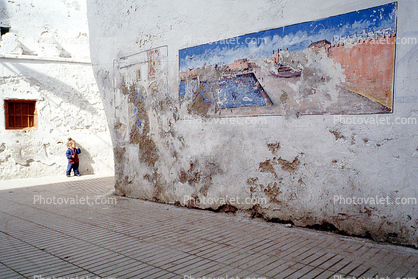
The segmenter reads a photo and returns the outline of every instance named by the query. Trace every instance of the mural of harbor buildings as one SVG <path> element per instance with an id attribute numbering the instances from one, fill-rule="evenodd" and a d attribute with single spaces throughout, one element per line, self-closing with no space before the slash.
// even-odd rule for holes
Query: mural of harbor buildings
<path id="1" fill-rule="evenodd" d="M 180 78 L 179 99 L 191 102 L 190 108 L 205 106 L 210 115 L 254 115 L 351 114 L 391 113 L 393 108 L 393 85 L 396 41 L 396 3 L 385 5 L 323 19 L 250 34 L 229 39 L 179 50 Z"/>

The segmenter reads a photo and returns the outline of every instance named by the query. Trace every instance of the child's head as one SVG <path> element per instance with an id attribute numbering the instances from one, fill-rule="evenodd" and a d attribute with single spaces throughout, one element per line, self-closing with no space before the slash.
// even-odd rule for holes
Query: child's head
<path id="1" fill-rule="evenodd" d="M 73 149 L 77 148 L 76 147 L 76 143 L 72 138 L 68 138 L 67 147 Z"/>

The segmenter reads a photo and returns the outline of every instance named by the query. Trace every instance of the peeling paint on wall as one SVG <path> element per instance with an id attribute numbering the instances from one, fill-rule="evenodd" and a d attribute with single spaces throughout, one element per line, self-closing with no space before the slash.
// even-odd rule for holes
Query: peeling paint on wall
<path id="1" fill-rule="evenodd" d="M 115 158 L 122 162 L 123 168 L 116 167 L 116 176 L 118 181 L 116 185 L 117 193 L 128 196 L 137 196 L 134 190 L 129 190 L 130 186 L 121 186 L 128 182 L 128 184 L 139 183 L 149 189 L 140 196 L 152 200 L 170 202 L 167 196 L 167 188 L 174 187 L 173 182 L 177 181 L 192 188 L 195 195 L 206 195 L 212 184 L 212 177 L 222 173 L 218 163 L 212 160 L 199 158 L 191 159 L 187 166 L 181 165 L 178 156 L 179 149 L 184 145 L 182 137 L 177 135 L 172 124 L 179 120 L 177 102 L 165 94 L 167 87 L 167 47 L 160 47 L 118 59 L 115 68 L 115 83 L 117 87 L 115 93 L 115 128 L 118 132 L 118 146 L 125 146 L 122 153 L 120 148 L 115 149 Z M 169 174 L 165 173 L 164 161 L 169 155 L 172 162 L 171 169 L 179 169 Z M 136 150 L 136 157 L 125 153 L 128 145 L 130 150 Z M 203 109 L 196 103 L 189 108 L 196 111 Z M 180 202 L 179 198 L 174 202 Z"/>
<path id="2" fill-rule="evenodd" d="M 93 37 L 92 54 L 96 58 L 95 71 L 111 125 L 116 158 L 116 194 L 183 206 L 227 212 L 244 212 L 253 217 L 318 229 L 325 229 L 418 247 L 416 205 L 366 204 L 357 205 L 334 201 L 335 196 L 344 198 L 386 196 L 390 198 L 416 196 L 417 130 L 415 126 L 364 124 L 350 125 L 345 118 L 364 117 L 387 117 L 392 120 L 396 117 L 415 116 L 416 100 L 412 98 L 418 74 L 418 69 L 411 64 L 418 55 L 414 47 L 396 44 L 396 71 L 393 102 L 380 103 L 370 97 L 379 95 L 364 96 L 354 88 L 371 79 L 369 74 L 353 83 L 353 73 L 365 58 L 360 54 L 352 69 L 343 58 L 352 51 L 372 49 L 355 40 L 341 36 L 339 43 L 331 38 L 328 46 L 322 35 L 306 45 L 304 50 L 296 51 L 279 46 L 269 50 L 266 59 L 249 58 L 249 52 L 224 64 L 210 63 L 189 66 L 179 72 L 179 51 L 216 42 L 221 49 L 220 40 L 278 27 L 277 18 L 286 23 L 285 31 L 294 23 L 333 18 L 381 5 L 381 1 L 375 0 L 366 3 L 360 0 L 327 2 L 295 0 L 291 5 L 284 5 L 285 1 L 248 1 L 233 3 L 218 0 L 202 3 L 169 1 L 157 9 L 150 4 L 136 10 L 123 1 L 90 1 L 89 19 Z M 396 36 L 415 33 L 418 22 L 413 12 L 418 3 L 412 0 L 398 0 Z M 159 52 L 168 56 L 155 59 L 155 73 L 149 76 L 148 51 L 166 43 L 168 50 Z M 238 87 L 247 83 L 255 91 L 245 90 L 227 96 L 222 92 L 233 80 Z M 272 105 L 235 106 L 239 104 L 251 104 L 251 96 L 265 99 L 259 85 L 270 98 Z M 116 34 L 119 43 L 105 47 L 94 41 L 109 34 Z M 252 69 L 259 84 L 240 78 L 234 80 L 236 74 L 247 74 Z M 288 78 L 277 71 L 280 63 L 287 67 Z M 229 198 L 250 199 L 253 203 L 233 203 Z M 238 5 L 233 14 L 229 5 Z M 115 77 L 109 85 L 109 75 Z M 196 55 L 187 61 L 196 61 Z M 147 154 L 144 146 L 151 147 Z M 141 65 L 140 76 L 136 69 Z"/>

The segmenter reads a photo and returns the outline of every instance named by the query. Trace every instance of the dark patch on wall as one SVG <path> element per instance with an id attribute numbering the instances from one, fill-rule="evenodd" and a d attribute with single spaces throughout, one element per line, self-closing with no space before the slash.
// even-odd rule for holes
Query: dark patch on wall
<path id="1" fill-rule="evenodd" d="M 115 171 L 115 176 L 119 178 L 123 177 L 124 170 L 124 166 L 126 163 L 125 155 L 126 151 L 125 147 L 116 146 L 114 148 L 113 147 L 115 167 L 114 165 Z M 115 188 L 116 194 L 123 196 L 126 195 L 124 186 L 126 182 L 126 181 L 119 179 L 115 179 Z"/>
<path id="2" fill-rule="evenodd" d="M 274 158 L 273 157 L 273 162 L 277 161 L 277 164 L 281 165 L 281 168 L 286 171 L 289 172 L 293 173 L 298 170 L 300 163 L 300 162 L 297 155 L 292 162 L 285 160 L 280 157 L 278 159 Z"/>
<path id="3" fill-rule="evenodd" d="M 272 202 L 278 204 L 282 204 L 282 200 L 281 202 L 278 198 L 279 195 L 283 193 L 278 186 L 277 182 L 273 182 L 275 183 L 269 183 L 263 192 L 264 192 L 266 196 L 270 198 L 270 202 Z"/>
<path id="4" fill-rule="evenodd" d="M 271 161 L 269 159 L 265 161 L 260 163 L 259 166 L 259 171 L 262 172 L 272 173 L 275 177 L 276 178 L 278 178 L 277 173 L 276 173 Z"/>
<path id="5" fill-rule="evenodd" d="M 292 220 L 288 219 L 272 218 L 263 218 L 269 222 L 283 224 L 289 224 L 293 226 L 294 226 L 294 222 Z"/>
<path id="6" fill-rule="evenodd" d="M 272 154 L 276 155 L 278 150 L 280 149 L 280 143 L 278 142 L 276 143 L 271 143 L 267 144 L 268 149 L 272 152 Z"/>
<path id="7" fill-rule="evenodd" d="M 367 207 L 364 207 L 364 211 L 360 212 L 362 213 L 366 213 L 368 216 L 369 218 L 372 214 L 372 210 Z"/>
<path id="8" fill-rule="evenodd" d="M 149 135 L 150 130 L 148 114 L 145 108 L 145 105 L 142 99 L 144 93 L 141 91 L 136 91 L 134 85 L 128 86 L 122 85 L 120 89 L 123 94 L 127 96 L 129 103 L 133 104 L 137 111 L 136 115 L 137 117 L 136 121 L 140 123 L 134 123 L 137 125 L 132 125 L 130 133 L 130 143 L 134 144 L 139 146 L 139 154 L 141 162 L 144 162 L 150 166 L 154 166 L 159 157 L 157 147 L 155 143 Z"/>
<path id="9" fill-rule="evenodd" d="M 154 185 L 153 200 L 159 202 L 163 202 L 160 198 L 163 192 L 164 186 L 163 188 L 163 184 L 161 181 L 161 174 L 159 174 L 157 169 L 155 167 L 154 170 L 152 174 L 145 174 L 143 178 L 149 182 L 153 185 Z"/>
<path id="10" fill-rule="evenodd" d="M 259 171 L 262 172 L 267 172 L 271 173 L 276 177 L 274 178 L 278 178 L 277 174 L 273 166 L 274 165 L 280 165 L 282 170 L 292 173 L 296 172 L 298 170 L 300 163 L 298 156 L 296 156 L 292 162 L 286 160 L 279 157 L 280 158 L 274 157 L 272 160 L 268 159 L 265 161 L 260 163 L 259 166 Z"/>
<path id="11" fill-rule="evenodd" d="M 247 184 L 251 185 L 255 185 L 255 182 L 259 181 L 258 180 L 258 179 L 256 176 L 255 178 L 253 177 L 248 179 L 247 180 Z"/>
<path id="12" fill-rule="evenodd" d="M 307 184 L 302 180 L 304 179 L 300 178 L 299 177 L 298 183 L 302 185 L 302 184 L 305 185 Z"/>
<path id="13" fill-rule="evenodd" d="M 231 213 L 236 213 L 238 210 L 238 208 L 232 205 L 228 204 L 223 204 L 225 205 L 221 205 L 216 211 L 216 212 Z"/>
<path id="14" fill-rule="evenodd" d="M 124 177 L 122 172 L 119 177 L 123 177 L 121 180 L 120 178 L 115 180 L 115 194 L 124 197 L 130 197 L 131 195 L 131 191 L 129 187 L 126 187 L 131 184 L 132 184 L 133 181 L 129 179 L 129 178 L 126 174 Z"/>
<path id="15" fill-rule="evenodd" d="M 268 222 L 284 224 L 291 224 L 293 227 L 294 225 L 293 221 L 289 219 L 273 218 L 267 217 L 263 209 L 260 205 L 254 205 L 249 211 L 251 219 L 252 218 L 260 218 Z"/>
<path id="16" fill-rule="evenodd" d="M 246 182 L 249 186 L 250 184 L 250 195 L 251 199 L 253 197 L 253 193 L 255 193 L 258 185 L 256 183 L 258 180 L 257 176 L 256 178 L 252 177 L 253 178 L 248 178 Z"/>
<path id="17" fill-rule="evenodd" d="M 282 200 L 284 200 L 284 196 L 280 199 L 279 200 L 279 196 L 283 194 L 283 192 L 280 188 L 279 186 L 281 182 L 282 181 L 276 182 L 276 181 L 269 183 L 265 186 L 262 184 L 257 183 L 258 179 L 259 178 L 251 178 L 247 180 L 246 184 L 250 185 L 250 194 L 251 198 L 253 197 L 253 193 L 257 193 L 257 188 L 261 188 L 258 190 L 263 193 L 269 198 L 269 202 L 275 203 L 278 204 L 282 204 Z M 279 178 L 280 181 L 283 178 Z"/>
<path id="18" fill-rule="evenodd" d="M 387 236 L 388 241 L 392 242 L 393 240 L 393 238 L 397 238 L 398 237 L 398 233 L 388 233 Z"/>
<path id="19" fill-rule="evenodd" d="M 282 89 L 283 94 L 280 96 L 280 100 L 282 103 L 286 103 L 286 102 L 288 98 L 288 94 L 284 91 Z"/>
<path id="20" fill-rule="evenodd" d="M 188 113 L 190 114 L 194 114 L 199 115 L 205 117 L 207 117 L 208 112 L 211 105 L 212 104 L 207 103 L 204 101 L 204 97 L 199 93 L 195 93 L 197 94 L 194 94 L 191 104 L 188 107 Z"/>
<path id="21" fill-rule="evenodd" d="M 180 170 L 179 181 L 182 183 L 188 183 L 190 186 L 195 187 L 198 192 L 206 196 L 209 189 L 212 184 L 212 180 L 214 175 L 220 174 L 224 173 L 220 167 L 217 163 L 208 161 L 202 161 L 197 159 L 193 161 L 190 161 L 188 170 Z"/>
<path id="22" fill-rule="evenodd" d="M 341 231 L 332 224 L 324 220 L 318 224 L 310 225 L 305 226 L 308 228 L 309 228 L 322 231 L 328 231 L 336 233 L 338 233 Z"/>
<path id="23" fill-rule="evenodd" d="M 228 68 L 225 64 L 224 66 L 208 66 L 194 70 L 194 74 L 181 80 L 180 91 L 179 89 L 181 100 L 187 100 L 191 99 L 187 109 L 189 114 L 199 115 L 203 117 L 208 117 L 215 114 L 220 113 L 220 108 L 217 101 L 220 96 L 219 93 L 222 89 L 219 83 L 229 72 Z M 183 86 L 187 83 L 193 84 L 193 90 L 190 89 L 186 90 L 191 94 L 186 94 L 185 88 Z"/>
<path id="24" fill-rule="evenodd" d="M 261 205 L 254 205 L 250 210 L 250 214 L 251 218 L 263 218 L 264 220 L 264 215 L 261 207 L 259 206 Z"/>
<path id="25" fill-rule="evenodd" d="M 121 124 L 118 120 L 116 123 L 115 121 L 114 128 L 115 130 L 119 130 L 122 126 L 122 122 Z"/>
<path id="26" fill-rule="evenodd" d="M 191 208 L 198 208 L 198 206 L 196 205 L 200 204 L 200 200 L 198 196 L 196 194 L 192 194 L 191 197 L 191 199 L 189 199 L 187 204 L 186 207 Z"/>
<path id="27" fill-rule="evenodd" d="M 339 131 L 333 130 L 329 130 L 329 132 L 335 136 L 335 140 L 341 139 L 345 139 L 345 136 L 340 133 Z"/>

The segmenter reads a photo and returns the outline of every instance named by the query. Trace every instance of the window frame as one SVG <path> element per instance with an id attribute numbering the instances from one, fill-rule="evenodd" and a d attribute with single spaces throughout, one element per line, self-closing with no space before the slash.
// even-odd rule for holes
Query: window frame
<path id="1" fill-rule="evenodd" d="M 1 36 L 2 36 L 7 33 L 10 32 L 11 27 L 9 26 L 4 25 L 0 25 L 1 32 Z"/>
<path id="2" fill-rule="evenodd" d="M 31 130 L 37 130 L 38 128 L 37 100 L 21 99 L 5 99 L 4 101 L 4 105 L 5 113 L 4 111 L 5 119 L 5 129 L 8 130 L 22 130 L 26 131 Z M 9 104 L 12 103 L 16 104 L 19 103 L 23 108 L 23 104 L 33 104 L 33 115 L 28 107 L 27 112 L 27 113 L 23 112 L 21 108 L 20 114 L 14 113 L 11 115 L 9 111 Z M 10 125 L 9 121 L 9 117 L 12 117 L 10 116 L 17 117 L 21 117 L 21 124 L 23 123 L 22 118 L 22 117 L 27 119 L 26 120 L 27 125 L 18 127 L 17 125 Z M 34 118 L 33 119 L 33 124 L 34 125 L 30 126 L 30 117 Z"/>

